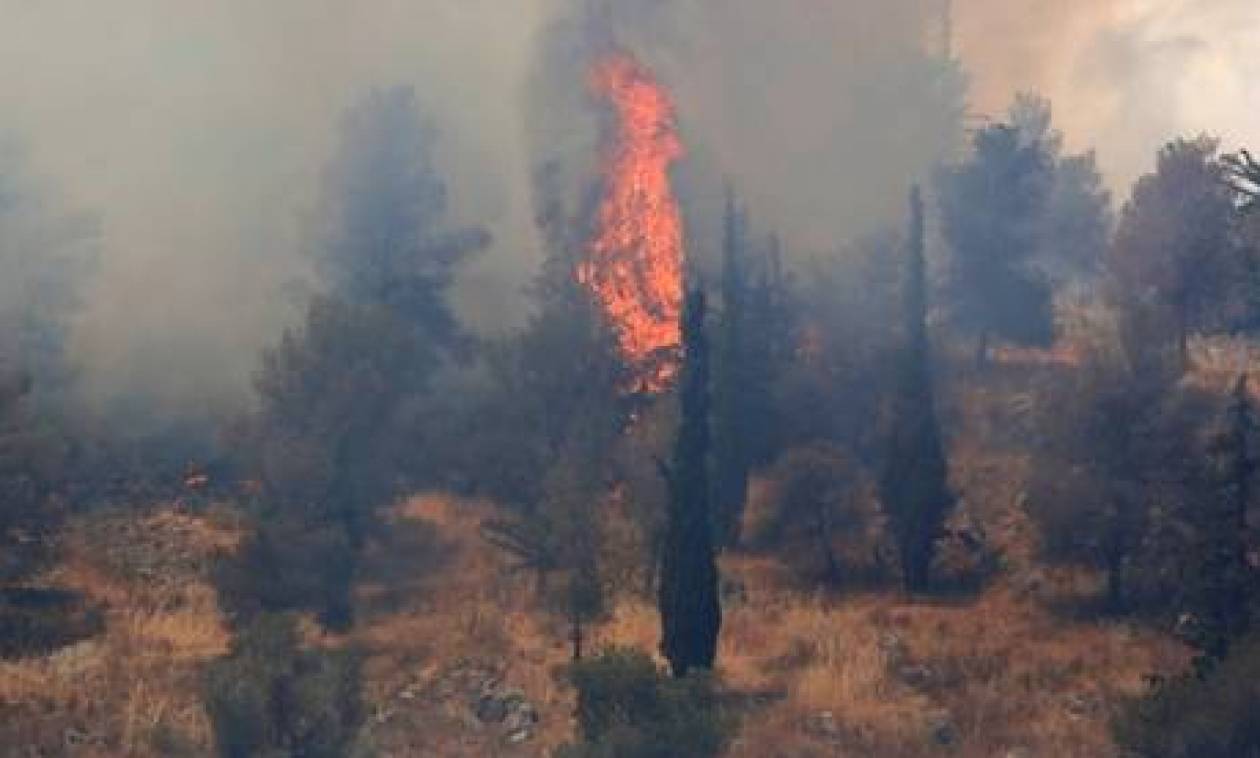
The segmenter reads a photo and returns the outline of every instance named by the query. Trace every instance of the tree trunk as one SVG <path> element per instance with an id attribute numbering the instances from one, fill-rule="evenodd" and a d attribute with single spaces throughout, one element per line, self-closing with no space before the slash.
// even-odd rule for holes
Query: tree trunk
<path id="1" fill-rule="evenodd" d="M 1179 367 L 1182 372 L 1189 371 L 1191 362 L 1189 344 L 1189 333 L 1188 318 L 1184 306 L 1178 310 L 1178 353 Z"/>
<path id="2" fill-rule="evenodd" d="M 831 588 L 836 586 L 840 583 L 841 570 L 833 549 L 830 525 L 825 513 L 821 509 L 817 516 L 817 528 L 820 550 L 824 561 L 826 582 Z"/>
<path id="3" fill-rule="evenodd" d="M 989 331 L 985 329 L 980 332 L 975 355 L 975 365 L 977 369 L 983 370 L 988 365 L 989 343 Z"/>

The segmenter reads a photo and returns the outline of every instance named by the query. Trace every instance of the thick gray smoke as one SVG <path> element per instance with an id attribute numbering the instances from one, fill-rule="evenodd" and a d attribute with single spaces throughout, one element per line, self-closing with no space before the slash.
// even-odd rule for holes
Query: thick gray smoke
<path id="1" fill-rule="evenodd" d="M 691 158 L 683 177 L 692 219 L 715 219 L 724 180 L 738 188 L 762 230 L 778 229 L 798 256 L 828 250 L 901 214 L 905 188 L 958 146 L 956 83 L 937 57 L 943 0 L 430 0 L 347 3 L 342 0 L 223 0 L 219 2 L 0 0 L 0 129 L 16 133 L 30 148 L 32 169 L 63 188 L 67 206 L 95 210 L 102 220 L 100 269 L 73 338 L 74 354 L 96 398 L 136 394 L 163 408 L 216 409 L 241 402 L 259 351 L 294 314 L 292 292 L 311 282 L 306 258 L 323 168 L 334 150 L 341 112 L 372 86 L 412 85 L 438 136 L 433 150 L 451 191 L 452 223 L 486 226 L 495 241 L 459 282 L 457 309 L 484 331 L 512 328 L 527 309 L 520 290 L 543 254 L 534 219 L 539 166 L 563 163 L 565 190 L 580 189 L 594 162 L 594 122 L 585 108 L 582 48 L 605 34 L 644 57 L 675 92 Z M 1071 146 L 1095 145 L 1113 178 L 1128 179 L 1144 167 L 1157 144 L 1177 131 L 1218 130 L 1232 143 L 1260 144 L 1253 104 L 1260 101 L 1259 5 L 1252 0 L 955 0 L 957 48 L 975 83 L 973 113 L 997 113 L 1018 88 L 1042 90 L 1054 100 Z"/>
<path id="2" fill-rule="evenodd" d="M 1098 147 L 1100 161 L 1116 189 L 1123 191 L 1134 177 L 1152 168 L 1155 149 L 1173 136 L 1206 133 L 1220 136 L 1228 149 L 1260 143 L 1260 117 L 1256 117 L 1256 103 L 1260 102 L 1260 56 L 1254 54 L 1260 41 L 1260 4 L 1252 0 L 959 0 L 954 0 L 959 51 L 972 73 L 975 111 L 990 114 L 1001 112 L 1014 90 L 1036 90 L 1052 99 L 1071 147 Z"/>

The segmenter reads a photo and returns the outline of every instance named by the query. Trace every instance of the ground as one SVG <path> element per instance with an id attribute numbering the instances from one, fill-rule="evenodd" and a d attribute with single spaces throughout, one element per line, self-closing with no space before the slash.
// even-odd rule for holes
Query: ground
<path id="1" fill-rule="evenodd" d="M 1022 511 L 1022 483 L 1029 461 L 1001 440 L 1025 407 L 1019 391 L 990 390 L 970 394 L 958 403 L 970 431 L 951 440 L 952 478 L 967 520 L 980 525 L 998 557 L 996 573 L 981 590 L 937 602 L 906 598 L 888 588 L 827 593 L 808 587 L 773 555 L 739 554 L 722 557 L 725 615 L 717 674 L 743 721 L 729 756 L 1106 756 L 1115 754 L 1107 724 L 1118 700 L 1142 691 L 1148 676 L 1184 668 L 1188 654 L 1173 638 L 1130 622 L 1086 620 L 1055 610 L 1097 586 L 1097 576 L 1039 565 L 1035 531 Z M 391 510 L 385 536 L 369 546 L 356 594 L 359 621 L 347 636 L 324 635 L 313 622 L 303 626 L 309 644 L 357 647 L 364 652 L 363 685 L 367 716 L 360 742 L 364 753 L 386 756 L 543 756 L 574 737 L 573 694 L 561 674 L 571 652 L 567 624 L 538 605 L 535 580 L 482 538 L 479 524 L 496 513 L 493 505 L 431 492 L 408 499 Z M 105 612 L 105 632 L 46 656 L 0 663 L 0 755 L 208 755 L 213 741 L 199 691 L 203 665 L 226 651 L 232 637 L 207 574 L 214 557 L 232 552 L 241 535 L 227 507 L 191 512 L 171 505 L 74 519 L 62 538 L 62 560 L 38 582 L 80 592 Z M 627 644 L 655 652 L 660 630 L 651 598 L 624 593 L 590 635 L 587 648 Z"/>

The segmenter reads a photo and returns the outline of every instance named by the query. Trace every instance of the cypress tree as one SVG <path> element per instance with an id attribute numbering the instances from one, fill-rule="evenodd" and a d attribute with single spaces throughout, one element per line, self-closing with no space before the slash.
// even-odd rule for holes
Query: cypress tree
<path id="1" fill-rule="evenodd" d="M 1247 556 L 1247 515 L 1257 463 L 1252 447 L 1256 426 L 1255 413 L 1247 389 L 1247 380 L 1244 375 L 1236 384 L 1227 412 L 1224 428 L 1213 446 L 1219 489 L 1197 514 L 1200 544 L 1195 572 L 1189 583 L 1197 622 L 1191 641 L 1201 652 L 1195 664 L 1202 674 L 1226 656 L 1233 641 L 1248 633 L 1251 627 L 1256 578 Z"/>
<path id="2" fill-rule="evenodd" d="M 658 600 L 663 632 L 662 651 L 676 677 L 684 677 L 692 668 L 711 668 L 715 660 L 721 613 L 718 595 L 718 579 L 709 509 L 709 487 L 707 465 L 710 443 L 709 424 L 709 356 L 705 330 L 705 297 L 698 289 L 687 297 L 683 317 L 683 337 L 684 363 L 679 391 L 681 419 L 670 464 L 661 464 L 670 494 Z"/>
<path id="3" fill-rule="evenodd" d="M 717 379 L 714 385 L 714 448 L 713 497 L 715 537 L 722 546 L 738 544 L 740 525 L 745 504 L 750 465 L 750 447 L 752 431 L 749 427 L 751 409 L 749 372 L 751 368 L 748 347 L 748 297 L 750 293 L 745 268 L 746 229 L 744 217 L 737 205 L 733 194 L 728 188 L 724 222 L 721 328 L 716 365 Z"/>
<path id="4" fill-rule="evenodd" d="M 908 257 L 903 291 L 904 319 L 904 341 L 894 396 L 891 406 L 890 431 L 884 467 L 880 482 L 880 495 L 894 532 L 901 559 L 905 589 L 909 592 L 923 591 L 928 587 L 935 544 L 953 500 L 947 484 L 948 471 L 935 413 L 927 325 L 926 284 L 923 204 L 919 187 L 911 192 L 911 218 Z"/>

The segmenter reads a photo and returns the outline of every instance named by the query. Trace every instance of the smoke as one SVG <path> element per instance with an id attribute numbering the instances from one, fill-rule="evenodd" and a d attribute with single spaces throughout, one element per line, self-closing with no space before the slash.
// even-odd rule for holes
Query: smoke
<path id="1" fill-rule="evenodd" d="M 754 211 L 754 221 L 762 231 L 777 230 L 798 256 L 833 250 L 843 238 L 864 234 L 901 215 L 909 185 L 928 176 L 933 165 L 961 146 L 962 78 L 924 48 L 932 16 L 924 13 L 922 0 L 894 0 L 820 3 L 815 0 L 783 0 L 772 4 L 756 0 L 650 0 L 642 2 L 577 3 L 546 42 L 563 50 L 550 52 L 553 70 L 590 56 L 590 46 L 613 44 L 627 47 L 647 63 L 674 92 L 689 159 L 681 181 L 688 206 L 693 255 L 712 256 L 725 183 L 729 182 Z M 554 144 L 554 129 L 549 127 L 540 143 Z M 572 104 L 563 113 L 580 113 Z"/>
<path id="2" fill-rule="evenodd" d="M 1221 137 L 1227 148 L 1260 144 L 1260 121 L 1254 115 L 1255 102 L 1260 102 L 1260 58 L 1254 54 L 1260 35 L 1260 4 L 1250 0 L 1063 0 L 1051 4 L 1034 0 L 955 0 L 958 48 L 974 78 L 973 98 L 977 112 L 990 115 L 1000 112 L 1014 91 L 1035 90 L 1051 98 L 1070 145 L 1078 148 L 1097 147 L 1101 163 L 1115 188 L 1123 192 L 1134 177 L 1151 169 L 1156 148 L 1174 136 L 1207 133 Z"/>
<path id="3" fill-rule="evenodd" d="M 528 308 L 520 291 L 544 253 L 534 221 L 540 166 L 564 169 L 550 179 L 579 194 L 593 175 L 595 125 L 583 70 L 590 46 L 618 42 L 642 57 L 673 90 L 690 159 L 681 177 L 695 254 L 711 257 L 724 182 L 730 181 L 752 210 L 755 228 L 780 231 L 797 257 L 828 250 L 902 216 L 906 187 L 960 147 L 961 78 L 933 54 L 943 0 L 379 0 L 354 4 L 338 0 L 114 0 L 108 3 L 0 0 L 0 128 L 22 134 L 33 170 L 62 188 L 67 206 L 100 214 L 100 268 L 73 335 L 74 356 L 94 397 L 104 400 L 131 393 L 160 408 L 228 409 L 243 400 L 259 351 L 295 313 L 290 284 L 311 281 L 307 255 L 322 170 L 334 151 L 341 112 L 373 86 L 412 85 L 438 137 L 433 152 L 451 191 L 452 226 L 484 225 L 495 241 L 458 282 L 457 309 L 473 326 L 486 331 L 514 328 Z M 1035 89 L 1053 98 L 1071 146 L 1095 146 L 1114 183 L 1123 183 L 1148 165 L 1155 146 L 1177 132 L 1221 131 L 1229 144 L 1260 144 L 1260 126 L 1248 111 L 1260 98 L 1260 60 L 1251 51 L 1260 31 L 1260 4 L 1245 0 L 956 0 L 957 49 L 973 81 L 972 112 L 996 114 L 1017 90 Z"/>
<path id="4" fill-rule="evenodd" d="M 103 221 L 101 267 L 75 335 L 75 356 L 92 393 L 103 400 L 131 393 L 165 408 L 195 410 L 237 403 L 244 397 L 259 351 L 295 312 L 285 286 L 308 276 L 305 255 L 323 167 L 333 152 L 342 111 L 375 85 L 413 84 L 438 136 L 434 152 L 450 187 L 455 224 L 473 220 L 490 228 L 499 244 L 475 262 L 461 284 L 461 312 L 476 324 L 509 324 L 522 309 L 517 286 L 538 255 L 525 188 L 529 169 L 520 123 L 522 79 L 531 59 L 533 34 L 543 15 L 541 3 L 525 2 L 509 14 L 500 0 L 436 0 L 350 4 L 338 0 L 190 1 L 123 0 L 107 3 L 0 1 L 0 126 L 20 134 L 29 148 L 33 169 L 57 182 L 74 205 L 99 211 Z"/>

